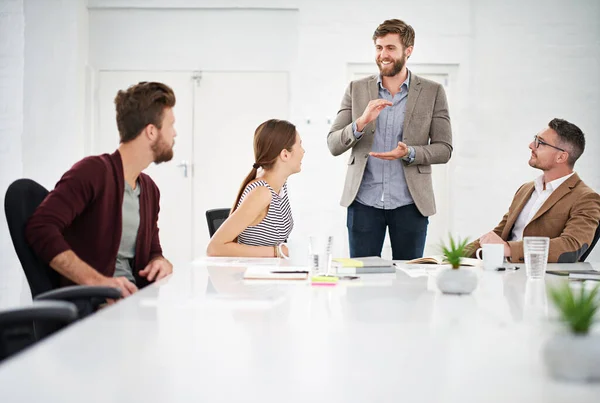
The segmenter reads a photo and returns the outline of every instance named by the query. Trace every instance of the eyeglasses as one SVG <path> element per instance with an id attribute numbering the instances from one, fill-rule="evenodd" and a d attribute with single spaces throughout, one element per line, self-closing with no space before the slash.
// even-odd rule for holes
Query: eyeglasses
<path id="1" fill-rule="evenodd" d="M 559 150 L 563 152 L 567 152 L 564 149 L 557 147 L 548 143 L 541 139 L 536 135 L 534 137 L 534 144 L 536 149 L 539 148 L 540 144 L 543 145 L 548 146 L 555 149 Z"/>

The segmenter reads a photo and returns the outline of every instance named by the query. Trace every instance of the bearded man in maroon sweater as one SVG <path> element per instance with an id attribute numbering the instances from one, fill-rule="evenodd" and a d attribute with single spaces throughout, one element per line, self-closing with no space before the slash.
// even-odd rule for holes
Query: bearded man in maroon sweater
<path id="1" fill-rule="evenodd" d="M 63 284 L 101 285 L 119 288 L 124 297 L 136 292 L 138 288 L 172 273 L 172 264 L 163 257 L 159 237 L 158 221 L 160 192 L 152 179 L 142 172 L 153 162 L 160 163 L 172 160 L 175 135 L 173 109 L 176 100 L 172 89 L 162 83 L 142 82 L 118 93 L 115 99 L 117 124 L 120 137 L 120 147 L 112 154 L 86 157 L 67 171 L 31 217 L 26 226 L 26 239 L 36 254 L 63 276 Z"/>

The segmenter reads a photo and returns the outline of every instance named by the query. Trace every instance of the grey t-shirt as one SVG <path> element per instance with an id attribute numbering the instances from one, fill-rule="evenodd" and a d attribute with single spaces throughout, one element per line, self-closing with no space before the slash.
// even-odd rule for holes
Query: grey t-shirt
<path id="1" fill-rule="evenodd" d="M 135 255 L 135 249 L 140 220 L 139 207 L 139 197 L 141 190 L 141 186 L 138 181 L 134 190 L 126 181 L 124 189 L 124 194 L 122 208 L 122 233 L 116 263 L 116 267 L 114 277 L 125 277 L 130 281 L 135 283 L 135 279 L 132 273 L 132 262 Z"/>

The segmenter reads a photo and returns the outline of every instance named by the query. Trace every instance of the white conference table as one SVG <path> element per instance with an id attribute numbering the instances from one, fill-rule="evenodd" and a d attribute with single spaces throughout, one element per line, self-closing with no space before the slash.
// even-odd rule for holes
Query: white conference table
<path id="1" fill-rule="evenodd" d="M 600 385 L 573 384 L 554 381 L 546 374 L 540 351 L 548 337 L 559 328 L 552 305 L 545 293 L 546 285 L 567 280 L 548 274 L 543 281 L 526 281 L 524 268 L 513 272 L 479 272 L 479 285 L 471 296 L 442 295 L 435 286 L 435 268 L 397 270 L 395 274 L 363 275 L 360 279 L 330 287 L 320 287 L 300 282 L 254 282 L 241 279 L 245 267 L 223 266 L 217 258 L 176 267 L 174 275 L 70 327 L 0 365 L 0 402 L 308 402 L 530 402 L 600 402 Z"/>

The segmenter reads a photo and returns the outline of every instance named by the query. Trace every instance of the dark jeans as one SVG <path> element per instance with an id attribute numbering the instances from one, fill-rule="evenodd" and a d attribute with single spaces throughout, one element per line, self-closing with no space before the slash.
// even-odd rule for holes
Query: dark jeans
<path id="1" fill-rule="evenodd" d="M 427 233 L 428 218 L 422 215 L 414 204 L 404 206 L 391 210 L 385 210 L 367 206 L 355 201 L 348 207 L 347 218 L 347 224 L 351 257 L 380 256 L 385 238 L 386 227 L 388 228 L 392 249 L 393 260 L 407 260 L 422 257 Z"/>

